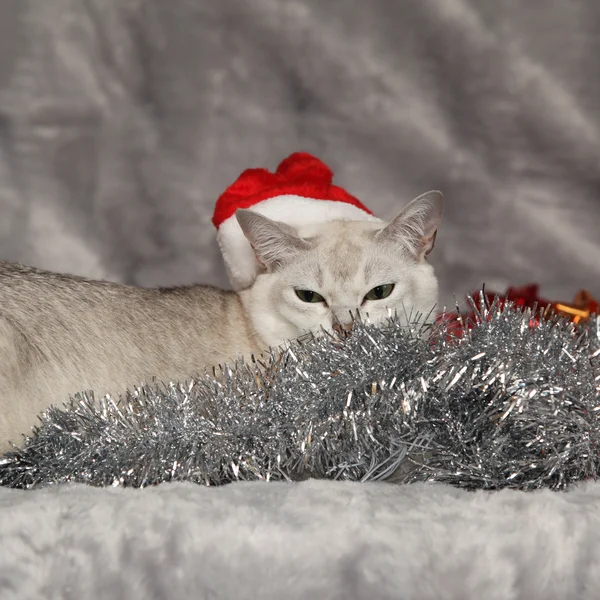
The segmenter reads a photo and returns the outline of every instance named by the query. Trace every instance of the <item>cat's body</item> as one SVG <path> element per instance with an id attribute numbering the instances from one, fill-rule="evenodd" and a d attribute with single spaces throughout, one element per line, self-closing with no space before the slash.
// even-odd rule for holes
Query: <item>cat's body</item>
<path id="1" fill-rule="evenodd" d="M 18 444 L 36 423 L 36 416 L 52 404 L 61 404 L 78 391 L 92 389 L 97 395 L 122 393 L 126 389 L 154 379 L 165 382 L 188 379 L 213 366 L 252 355 L 308 332 L 350 327 L 352 314 L 359 310 L 377 323 L 391 312 L 429 314 L 437 300 L 437 282 L 430 265 L 424 259 L 431 248 L 441 213 L 441 195 L 414 200 L 391 224 L 367 222 L 339 222 L 316 225 L 296 231 L 249 211 L 239 211 L 239 222 L 264 269 L 250 288 L 237 293 L 202 285 L 169 289 L 145 289 L 57 274 L 0 262 L 0 452 L 9 449 L 9 440 Z"/>
<path id="2" fill-rule="evenodd" d="M 157 378 L 164 381 L 181 380 L 198 374 L 206 368 L 242 355 L 247 357 L 258 352 L 263 345 L 253 336 L 240 299 L 236 293 L 205 286 L 169 289 L 143 289 L 55 274 L 0 262 L 0 451 L 6 449 L 6 441 L 21 442 L 20 434 L 28 431 L 36 422 L 36 415 L 52 404 L 61 404 L 78 391 L 91 389 L 100 394 L 122 392 L 127 388 Z"/>

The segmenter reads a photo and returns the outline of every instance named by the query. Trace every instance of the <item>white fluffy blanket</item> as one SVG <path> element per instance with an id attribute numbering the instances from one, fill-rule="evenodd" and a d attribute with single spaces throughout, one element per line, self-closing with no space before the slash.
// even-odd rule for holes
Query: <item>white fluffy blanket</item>
<path id="1" fill-rule="evenodd" d="M 186 484 L 167 484 L 143 490 L 67 486 L 38 491 L 0 490 L 0 595 L 3 600 L 49 599 L 124 600 L 150 599 L 305 600 L 324 599 L 355 600 L 484 600 L 596 600 L 600 595 L 600 484 L 595 484 L 567 493 L 545 491 L 530 493 L 509 491 L 469 493 L 442 485 L 397 485 L 310 481 L 294 484 L 239 483 L 216 489 Z"/>

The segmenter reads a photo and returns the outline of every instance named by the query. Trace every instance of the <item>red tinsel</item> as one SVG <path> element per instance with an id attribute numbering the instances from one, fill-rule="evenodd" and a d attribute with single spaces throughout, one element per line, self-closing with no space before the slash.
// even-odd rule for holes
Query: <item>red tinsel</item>
<path id="1" fill-rule="evenodd" d="M 480 291 L 474 292 L 471 296 L 475 307 L 490 306 L 495 302 L 502 308 L 507 302 L 518 308 L 528 308 L 534 311 L 530 325 L 535 326 L 540 319 L 551 314 L 557 314 L 567 318 L 576 324 L 583 322 L 594 314 L 600 314 L 600 303 L 586 290 L 580 290 L 575 296 L 572 302 L 551 301 L 539 296 L 539 284 L 531 284 L 521 287 L 510 287 L 503 295 L 494 292 Z M 466 313 L 452 312 L 443 313 L 437 320 L 445 323 L 449 334 L 460 337 L 464 328 L 472 328 L 480 317 L 472 310 Z"/>

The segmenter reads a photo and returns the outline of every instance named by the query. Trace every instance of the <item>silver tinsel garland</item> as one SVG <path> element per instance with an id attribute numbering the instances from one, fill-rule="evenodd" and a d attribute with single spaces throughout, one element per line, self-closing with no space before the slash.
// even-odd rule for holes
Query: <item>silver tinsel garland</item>
<path id="1" fill-rule="evenodd" d="M 367 481 L 387 479 L 397 482 L 439 481 L 469 489 L 536 488 L 566 489 L 570 484 L 598 476 L 600 460 L 600 318 L 592 318 L 581 329 L 562 318 L 535 319 L 531 311 L 493 305 L 476 307 L 476 324 L 458 339 L 451 336 L 443 324 L 426 333 L 421 327 L 403 327 L 393 318 L 383 328 L 358 320 L 351 336 L 341 342 L 324 336 L 292 344 L 283 354 L 273 354 L 267 364 L 237 364 L 214 375 L 168 386 L 150 385 L 137 389 L 118 401 L 80 393 L 67 407 L 48 409 L 31 438 L 0 459 L 0 485 L 25 488 L 66 482 L 141 487 L 166 481 L 187 480 L 210 486 L 241 480 L 298 480 L 310 477 Z"/>

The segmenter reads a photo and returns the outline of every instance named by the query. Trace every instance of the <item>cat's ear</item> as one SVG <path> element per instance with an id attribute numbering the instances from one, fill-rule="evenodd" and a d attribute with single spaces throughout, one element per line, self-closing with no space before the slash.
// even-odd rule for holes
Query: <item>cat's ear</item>
<path id="1" fill-rule="evenodd" d="M 387 239 L 399 242 L 416 258 L 420 260 L 429 254 L 433 249 L 438 228 L 441 220 L 443 208 L 443 194 L 438 191 L 429 191 L 412 200 L 408 205 L 377 234 L 378 239 Z"/>
<path id="2" fill-rule="evenodd" d="M 310 246 L 309 242 L 299 237 L 292 228 L 281 222 L 272 220 L 256 212 L 245 209 L 238 209 L 235 214 L 238 222 L 244 234 L 251 246 L 260 265 L 268 270 L 272 270 L 276 266 L 290 260 L 294 255 L 303 250 L 307 250 Z"/>

